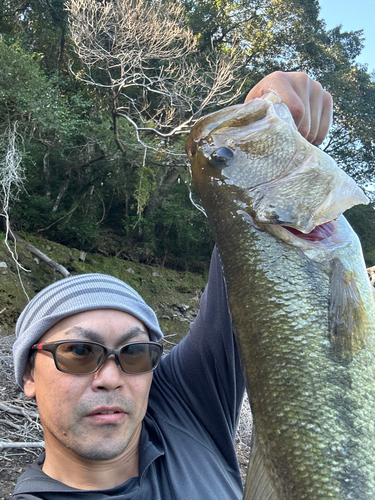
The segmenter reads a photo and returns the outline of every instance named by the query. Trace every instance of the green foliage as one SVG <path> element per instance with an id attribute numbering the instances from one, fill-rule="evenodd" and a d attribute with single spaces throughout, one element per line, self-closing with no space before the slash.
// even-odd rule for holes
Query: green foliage
<path id="1" fill-rule="evenodd" d="M 2 102 L 0 109 L 0 119 L 5 122 L 10 115 L 13 119 L 29 122 L 33 119 L 41 125 L 53 122 L 55 117 L 56 99 L 56 93 L 53 87 L 48 81 L 40 69 L 37 55 L 23 51 L 17 44 L 9 46 L 0 40 L 0 91 Z"/>
<path id="2" fill-rule="evenodd" d="M 325 78 L 332 89 L 336 112 L 336 118 L 324 150 L 333 156 L 342 167 L 362 185 L 372 183 L 374 178 L 375 164 L 374 134 L 375 126 L 375 85 L 365 68 L 356 67 L 346 71 L 339 71 Z"/>
<path id="3" fill-rule="evenodd" d="M 34 196 L 23 196 L 20 202 L 15 205 L 11 213 L 14 224 L 14 228 L 21 231 L 44 235 L 59 243 L 67 244 L 72 247 L 77 247 L 81 250 L 89 251 L 96 246 L 99 238 L 99 230 L 92 216 L 95 212 L 93 211 L 88 215 L 87 207 L 80 207 L 72 213 L 64 210 L 57 212 L 52 212 L 53 205 L 53 201 L 49 200 L 44 196 L 32 195 Z"/>
<path id="4" fill-rule="evenodd" d="M 155 172 L 153 168 L 146 165 L 142 165 L 137 169 L 136 178 L 136 188 L 134 194 L 135 198 L 137 202 L 137 213 L 140 218 L 146 205 L 151 193 L 155 188 Z"/>
<path id="5" fill-rule="evenodd" d="M 124 221 L 124 230 L 127 241 L 131 240 L 132 247 L 136 249 L 138 259 L 148 263 L 159 263 L 171 267 L 194 270 L 203 268 L 209 260 L 213 247 L 213 239 L 211 235 L 207 219 L 189 200 L 189 193 L 187 184 L 180 179 L 164 192 L 154 211 L 146 213 L 141 218 L 136 214 L 127 217 Z"/>
<path id="6" fill-rule="evenodd" d="M 163 108 L 164 97 L 158 92 L 146 96 L 143 88 L 128 87 L 117 94 L 100 85 L 108 83 L 108 74 L 94 63 L 89 69 L 92 80 L 99 85 L 87 85 L 73 78 L 68 70 L 68 59 L 78 75 L 84 75 L 67 26 L 67 13 L 64 0 L 3 0 L 0 5 L 0 135 L 4 135 L 9 124 L 16 122 L 23 148 L 22 165 L 26 176 L 25 189 L 18 202 L 14 202 L 10 214 L 14 229 L 45 235 L 54 240 L 85 250 L 101 250 L 112 255 L 118 254 L 145 261 L 183 268 L 191 268 L 198 263 L 208 262 L 213 244 L 206 219 L 190 202 L 186 183 L 185 160 L 181 155 L 167 155 L 166 150 L 182 153 L 185 136 L 154 139 L 149 132 L 150 117 L 155 114 L 162 122 L 172 108 Z M 212 47 L 230 56 L 236 43 L 243 63 L 242 75 L 246 79 L 245 92 L 271 70 L 306 71 L 333 94 L 335 105 L 334 125 L 324 147 L 348 173 L 363 185 L 374 183 L 375 83 L 367 69 L 356 64 L 355 59 L 362 49 L 364 36 L 362 32 L 344 32 L 340 26 L 327 32 L 324 21 L 319 20 L 319 0 L 182 0 L 187 12 L 189 25 L 198 40 L 198 52 L 191 56 L 199 65 L 199 75 L 209 73 L 206 57 L 212 55 Z M 375 264 L 372 234 L 375 221 L 372 207 L 353 207 L 348 216 L 361 238 L 368 264 Z M 192 84 L 185 96 L 193 107 L 203 99 L 200 89 Z M 143 124 L 145 129 L 141 133 L 142 144 L 138 141 L 131 123 L 121 116 L 121 112 Z M 166 61 L 154 59 L 145 73 L 149 76 L 158 74 Z M 170 118 L 174 124 L 186 118 L 181 101 L 175 100 L 179 111 Z M 135 113 L 133 105 L 137 100 L 142 104 Z M 168 80 L 168 89 L 173 89 L 173 82 Z M 185 82 L 174 83 L 177 88 Z M 114 118 L 115 107 L 119 114 Z"/>
<path id="7" fill-rule="evenodd" d="M 375 225 L 375 208 L 373 203 L 366 205 L 358 205 L 353 207 L 345 213 L 345 216 L 359 237 L 361 242 L 365 260 L 367 267 L 371 267 L 375 265 L 375 233 L 374 229 Z"/>
<path id="8" fill-rule="evenodd" d="M 15 42 L 27 52 L 41 55 L 41 67 L 48 74 L 52 74 L 62 67 L 66 49 L 70 42 L 66 40 L 66 23 L 67 15 L 64 5 L 66 0 L 50 0 L 46 1 L 32 0 L 25 2 L 21 0 L 3 0 L 0 4 L 0 32 L 5 34 L 10 44 Z M 74 52 L 70 52 L 70 58 Z"/>
<path id="9" fill-rule="evenodd" d="M 55 221 L 50 218 L 53 202 L 44 196 L 35 194 L 32 196 L 24 196 L 20 202 L 16 204 L 11 212 L 12 218 L 19 222 L 17 224 L 17 229 L 26 232 L 34 232 L 39 228 L 47 226 Z"/>

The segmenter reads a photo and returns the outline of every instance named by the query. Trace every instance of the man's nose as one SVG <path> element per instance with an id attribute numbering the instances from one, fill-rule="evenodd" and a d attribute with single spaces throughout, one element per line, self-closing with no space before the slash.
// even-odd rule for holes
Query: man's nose
<path id="1" fill-rule="evenodd" d="M 104 364 L 100 367 L 98 371 L 93 374 L 94 376 L 93 385 L 95 389 L 113 390 L 120 387 L 124 384 L 124 376 L 125 374 L 122 370 L 117 357 L 115 354 L 111 354 L 106 360 Z"/>

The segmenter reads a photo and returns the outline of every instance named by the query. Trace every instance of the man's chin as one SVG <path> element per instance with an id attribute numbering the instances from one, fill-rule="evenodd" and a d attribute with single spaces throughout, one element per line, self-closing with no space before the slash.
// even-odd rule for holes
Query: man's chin
<path id="1" fill-rule="evenodd" d="M 100 443 L 100 441 L 95 442 L 95 445 L 86 447 L 84 446 L 79 446 L 69 447 L 69 449 L 81 459 L 89 460 L 94 461 L 106 461 L 110 460 L 115 459 L 124 453 L 129 443 L 117 439 L 115 442 L 113 441 L 106 440 L 105 443 Z"/>

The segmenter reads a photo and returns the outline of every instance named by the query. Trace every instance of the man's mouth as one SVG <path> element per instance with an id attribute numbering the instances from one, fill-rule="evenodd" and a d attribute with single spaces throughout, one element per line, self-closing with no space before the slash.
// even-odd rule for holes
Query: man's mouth
<path id="1" fill-rule="evenodd" d="M 117 411 L 104 411 L 96 413 L 97 414 L 110 414 L 121 413 Z"/>
<path id="2" fill-rule="evenodd" d="M 123 408 L 115 406 L 103 406 L 92 410 L 89 415 L 102 414 L 108 414 L 121 413 L 125 413 L 125 411 Z"/>
<path id="3" fill-rule="evenodd" d="M 86 416 L 92 421 L 96 423 L 103 424 L 116 424 L 121 423 L 126 416 L 127 412 L 121 408 L 99 408 L 94 410 Z"/>

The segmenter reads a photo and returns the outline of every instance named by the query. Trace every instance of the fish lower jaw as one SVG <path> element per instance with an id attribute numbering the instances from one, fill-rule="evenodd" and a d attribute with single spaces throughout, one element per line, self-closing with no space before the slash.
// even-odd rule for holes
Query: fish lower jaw
<path id="1" fill-rule="evenodd" d="M 330 221 L 323 224 L 316 226 L 313 230 L 308 233 L 304 233 L 292 227 L 282 226 L 297 237 L 307 241 L 314 242 L 320 242 L 327 238 L 332 237 L 335 232 L 335 226 L 334 221 Z"/>
<path id="2" fill-rule="evenodd" d="M 319 261 L 327 259 L 327 252 L 331 252 L 349 245 L 355 242 L 358 238 L 342 214 L 341 216 L 336 219 L 316 227 L 314 230 L 309 233 L 305 234 L 293 228 L 280 225 L 266 225 L 265 228 L 272 236 L 276 237 L 293 246 L 298 248 L 310 258 Z"/>

